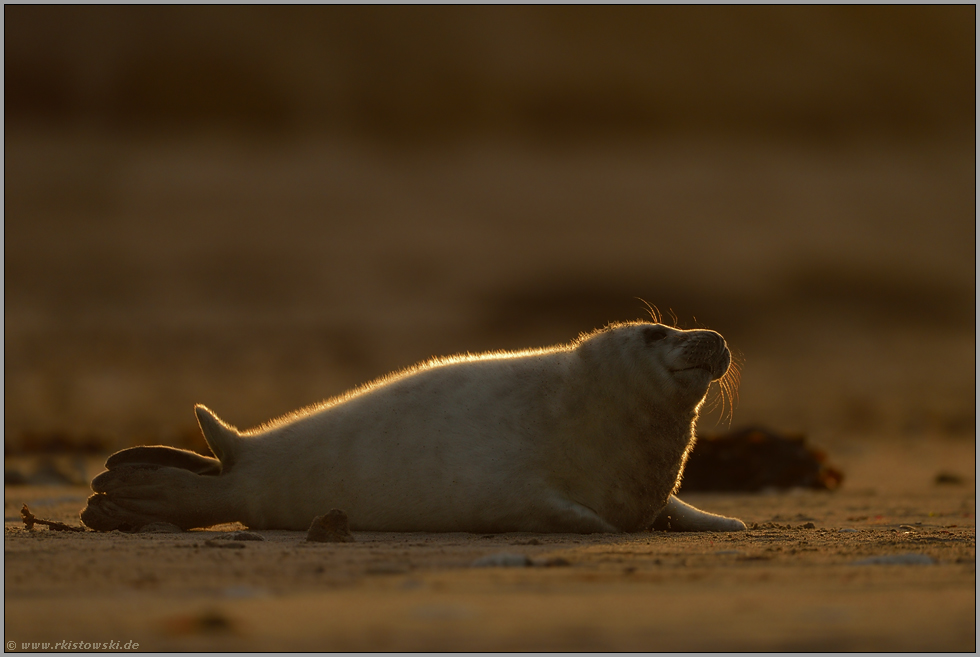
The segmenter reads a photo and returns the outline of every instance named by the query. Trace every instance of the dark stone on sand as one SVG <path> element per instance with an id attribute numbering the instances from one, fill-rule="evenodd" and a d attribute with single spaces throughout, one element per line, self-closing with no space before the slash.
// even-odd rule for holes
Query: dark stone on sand
<path id="1" fill-rule="evenodd" d="M 572 565 L 566 558 L 556 556 L 534 561 L 533 565 L 539 567 L 567 567 Z"/>
<path id="2" fill-rule="evenodd" d="M 306 540 L 314 542 L 351 542 L 355 540 L 350 532 L 347 514 L 341 510 L 335 508 L 326 514 L 315 518 L 309 528 Z"/>
<path id="3" fill-rule="evenodd" d="M 137 533 L 183 533 L 183 530 L 178 526 L 174 524 L 166 522 L 155 522 L 144 525 L 137 530 Z"/>
<path id="4" fill-rule="evenodd" d="M 204 545 L 207 547 L 216 548 L 239 549 L 246 547 L 239 542 L 236 542 L 214 538 L 212 539 L 205 540 Z"/>
<path id="5" fill-rule="evenodd" d="M 525 567 L 532 566 L 533 562 L 526 555 L 511 553 L 498 553 L 482 557 L 472 562 L 471 567 L 477 568 L 490 567 Z"/>

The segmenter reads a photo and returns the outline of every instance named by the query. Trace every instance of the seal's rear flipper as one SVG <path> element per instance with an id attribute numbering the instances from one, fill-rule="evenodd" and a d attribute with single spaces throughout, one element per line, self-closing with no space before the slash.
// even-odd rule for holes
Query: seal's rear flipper
<path id="1" fill-rule="evenodd" d="M 111 455 L 106 462 L 106 468 L 111 471 L 122 466 L 133 465 L 159 466 L 176 468 L 207 476 L 218 475 L 228 471 L 237 458 L 240 435 L 236 430 L 223 422 L 211 411 L 202 405 L 196 405 L 195 410 L 203 435 L 216 458 L 206 457 L 191 451 L 167 446 L 140 446 L 124 449 Z"/>
<path id="2" fill-rule="evenodd" d="M 171 467 L 187 470 L 200 475 L 215 476 L 221 474 L 222 470 L 221 464 L 217 459 L 203 456 L 191 451 L 164 446 L 139 446 L 122 450 L 111 455 L 106 462 L 105 466 L 109 471 L 124 465 L 153 465 Z"/>
<path id="3" fill-rule="evenodd" d="M 220 476 L 227 473 L 237 459 L 241 437 L 235 429 L 225 424 L 203 406 L 196 406 L 195 410 L 203 433 L 216 458 L 210 458 L 185 450 L 162 446 L 141 446 L 122 450 L 110 456 L 106 463 L 106 470 L 92 480 L 93 493 L 81 515 L 82 522 L 91 528 L 102 531 L 122 530 L 135 531 L 146 525 L 162 522 L 172 524 L 184 529 L 203 527 L 236 520 L 235 505 L 230 503 L 230 485 L 226 477 Z"/>
<path id="4" fill-rule="evenodd" d="M 223 471 L 228 471 L 236 462 L 242 437 L 237 430 L 219 419 L 211 410 L 199 403 L 194 409 L 204 436 L 213 453 L 221 462 Z"/>
<path id="5" fill-rule="evenodd" d="M 227 477 L 203 476 L 188 469 L 148 463 L 117 463 L 92 480 L 93 495 L 88 499 L 86 508 L 81 511 L 80 518 L 85 525 L 98 531 L 136 531 L 147 525 L 166 522 L 185 530 L 232 521 L 236 519 Z"/>
<path id="6" fill-rule="evenodd" d="M 681 501 L 675 495 L 670 495 L 667 505 L 654 522 L 653 528 L 658 530 L 679 531 L 708 531 L 723 532 L 744 531 L 747 527 L 741 520 L 713 514 L 702 511 Z"/>

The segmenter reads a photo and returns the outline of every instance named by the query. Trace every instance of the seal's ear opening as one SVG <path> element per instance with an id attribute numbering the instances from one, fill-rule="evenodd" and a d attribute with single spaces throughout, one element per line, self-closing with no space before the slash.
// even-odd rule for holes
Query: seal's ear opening
<path id="1" fill-rule="evenodd" d="M 222 463 L 222 472 L 226 472 L 236 463 L 241 436 L 235 428 L 223 422 L 211 411 L 206 407 L 200 404 L 195 406 L 195 413 L 205 439 L 214 455 Z"/>

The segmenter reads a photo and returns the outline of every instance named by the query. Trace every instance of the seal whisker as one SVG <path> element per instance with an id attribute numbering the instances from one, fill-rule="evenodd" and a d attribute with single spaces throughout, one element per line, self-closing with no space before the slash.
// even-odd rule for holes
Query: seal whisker
<path id="1" fill-rule="evenodd" d="M 662 323 L 662 316 L 658 308 L 640 297 L 634 297 L 641 301 L 646 307 L 654 322 L 658 323 Z"/>
<path id="2" fill-rule="evenodd" d="M 710 385 L 714 386 L 716 383 L 719 388 L 711 388 L 712 392 L 709 394 L 704 406 L 702 414 L 711 414 L 721 403 L 722 407 L 722 412 L 724 412 L 724 394 L 722 390 L 720 381 L 715 381 Z"/>
<path id="3" fill-rule="evenodd" d="M 740 356 L 733 355 L 728 369 L 718 382 L 722 392 L 723 404 L 723 417 L 724 415 L 724 397 L 727 396 L 728 400 L 728 423 L 730 427 L 732 421 L 735 407 L 738 401 L 738 390 L 740 383 L 741 369 Z"/>

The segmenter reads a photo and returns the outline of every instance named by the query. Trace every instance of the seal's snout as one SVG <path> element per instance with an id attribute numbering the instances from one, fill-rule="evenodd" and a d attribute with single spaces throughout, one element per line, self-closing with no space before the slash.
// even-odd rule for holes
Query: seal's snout
<path id="1" fill-rule="evenodd" d="M 731 362 L 731 354 L 723 337 L 715 331 L 704 330 L 691 333 L 684 347 L 683 355 L 688 367 L 702 369 L 710 373 L 713 380 L 720 378 L 727 372 Z"/>

